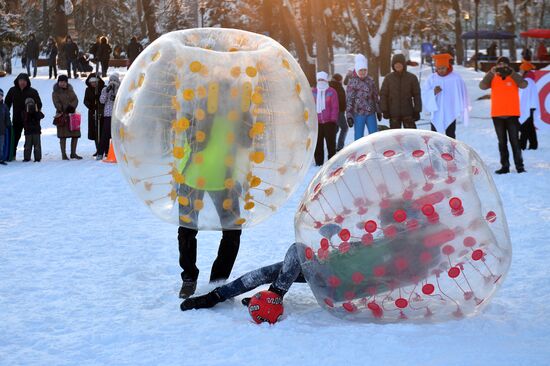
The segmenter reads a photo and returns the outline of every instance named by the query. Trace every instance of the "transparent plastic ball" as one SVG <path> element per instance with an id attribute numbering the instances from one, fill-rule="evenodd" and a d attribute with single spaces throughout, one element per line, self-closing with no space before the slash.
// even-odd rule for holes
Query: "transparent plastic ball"
<path id="1" fill-rule="evenodd" d="M 417 130 L 392 130 L 372 134 L 353 143 L 341 151 L 322 167 L 307 189 L 295 218 L 296 241 L 304 245 L 300 251 L 302 270 L 319 304 L 333 315 L 351 320 L 389 322 L 403 321 L 428 322 L 460 318 L 475 315 L 488 304 L 502 282 L 510 266 L 512 250 L 508 229 L 499 194 L 487 169 L 475 151 L 464 143 L 433 132 Z"/>
<path id="2" fill-rule="evenodd" d="M 185 227 L 211 230 L 238 229 L 258 223 L 272 215 L 288 198 L 300 182 L 311 163 L 317 132 L 315 105 L 306 77 L 293 57 L 277 42 L 265 36 L 239 30 L 207 28 L 172 32 L 162 36 L 146 48 L 133 63 L 122 82 L 115 103 L 112 120 L 112 133 L 115 152 L 123 174 L 140 199 L 161 219 Z"/>

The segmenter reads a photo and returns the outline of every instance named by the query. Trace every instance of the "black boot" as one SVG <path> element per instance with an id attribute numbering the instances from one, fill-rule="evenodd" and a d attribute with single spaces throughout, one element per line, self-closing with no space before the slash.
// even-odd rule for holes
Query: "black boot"
<path id="1" fill-rule="evenodd" d="M 495 171 L 495 174 L 506 174 L 510 172 L 509 168 L 507 167 L 503 167 L 500 169 Z"/>
<path id="2" fill-rule="evenodd" d="M 194 294 L 196 289 L 197 283 L 197 281 L 191 280 L 183 280 L 181 288 L 179 294 L 179 298 L 185 299 Z"/>
<path id="3" fill-rule="evenodd" d="M 60 141 L 60 145 L 62 157 L 62 160 L 69 160 L 69 159 L 66 153 L 66 138 L 61 138 Z"/>
<path id="4" fill-rule="evenodd" d="M 212 291 L 204 295 L 189 298 L 183 301 L 181 305 L 180 304 L 180 309 L 183 311 L 194 309 L 212 308 L 217 304 L 224 301 L 218 292 L 217 288 Z"/>
<path id="5" fill-rule="evenodd" d="M 77 155 L 76 152 L 77 145 L 78 141 L 78 138 L 74 138 L 74 136 L 71 140 L 71 153 L 70 158 L 73 159 L 81 160 L 82 158 L 82 157 Z"/>

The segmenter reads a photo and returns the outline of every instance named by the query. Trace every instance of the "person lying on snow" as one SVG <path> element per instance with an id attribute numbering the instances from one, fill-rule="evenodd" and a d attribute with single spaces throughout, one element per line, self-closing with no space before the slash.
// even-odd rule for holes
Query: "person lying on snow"
<path id="1" fill-rule="evenodd" d="M 294 282 L 302 283 L 309 282 L 309 286 L 318 288 L 322 296 L 330 297 L 335 303 L 350 300 L 345 298 L 346 288 L 354 288 L 356 298 L 369 297 L 373 287 L 377 289 L 377 294 L 387 291 L 389 282 L 397 280 L 403 287 L 428 276 L 432 268 L 439 263 L 440 249 L 439 245 L 426 245 L 426 238 L 447 231 L 447 227 L 439 222 L 428 224 L 431 218 L 422 214 L 422 207 L 400 200 L 394 200 L 386 209 L 382 209 L 379 218 L 380 228 L 385 228 L 391 224 L 397 229 L 394 235 L 381 236 L 368 243 L 361 241 L 350 241 L 350 249 L 344 252 L 329 249 L 302 264 L 300 259 L 309 248 L 301 243 L 295 243 L 290 246 L 283 261 L 251 271 L 233 281 L 223 285 L 204 295 L 188 298 L 179 305 L 182 311 L 214 307 L 217 304 L 245 293 L 265 284 L 270 284 L 269 291 L 277 296 L 280 301 L 274 301 L 273 306 L 279 304 Z M 411 231 L 405 222 L 395 223 L 393 213 L 400 209 L 405 210 L 409 219 L 417 220 L 419 230 Z M 323 226 L 319 229 L 320 234 L 331 242 L 331 238 L 341 231 L 341 226 L 331 223 Z M 404 270 L 391 265 L 397 256 L 409 259 L 409 266 Z M 326 280 L 335 276 L 340 279 L 341 283 L 336 290 Z M 374 269 L 380 266 L 388 268 L 383 276 L 373 276 Z M 364 278 L 359 287 L 352 279 L 357 272 L 362 273 Z M 321 274 L 306 279 L 303 272 Z M 428 264 L 424 260 L 427 251 L 431 256 Z M 250 298 L 243 298 L 243 305 L 248 306 Z"/>

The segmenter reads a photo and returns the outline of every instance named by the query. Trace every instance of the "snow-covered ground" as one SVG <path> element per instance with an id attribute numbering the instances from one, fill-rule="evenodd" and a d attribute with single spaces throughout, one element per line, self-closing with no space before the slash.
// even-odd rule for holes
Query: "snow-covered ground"
<path id="1" fill-rule="evenodd" d="M 178 294 L 180 284 L 177 245 L 177 228 L 159 221 L 133 194 L 115 165 L 97 162 L 91 158 L 94 149 L 91 141 L 81 138 L 78 152 L 86 158 L 81 161 L 61 161 L 58 142 L 52 122 L 54 112 L 51 101 L 52 81 L 48 80 L 43 67 L 32 85 L 39 90 L 45 106 L 42 141 L 44 158 L 41 163 L 15 162 L 0 168 L 0 365 L 223 365 L 262 364 L 296 365 L 548 365 L 550 361 L 550 297 L 548 232 L 550 228 L 550 151 L 549 132 L 539 133 L 539 150 L 524 152 L 527 174 L 511 174 L 494 177 L 504 203 L 514 247 L 512 267 L 504 284 L 484 313 L 474 318 L 429 325 L 398 324 L 384 325 L 351 323 L 332 317 L 318 306 L 307 285 L 296 284 L 285 298 L 285 319 L 275 326 L 253 324 L 238 300 L 226 302 L 211 310 L 180 312 Z M 317 169 L 312 166 L 298 193 L 268 221 L 243 233 L 241 248 L 233 273 L 234 277 L 258 266 L 281 260 L 294 235 L 293 218 L 301 194 Z M 473 107 L 471 126 L 458 125 L 457 137 L 475 148 L 492 171 L 499 167 L 497 141 L 489 115 L 489 100 L 475 101 L 483 93 L 476 87 L 483 74 L 457 67 L 457 71 L 467 80 Z M 214 232 L 199 233 L 199 265 L 202 270 L 197 293 L 211 289 L 207 279 L 220 236 Z M 84 93 L 84 80 L 71 81 L 81 101 Z M 12 77 L 0 78 L 0 88 L 7 92 L 13 81 Z M 79 106 L 84 118 L 87 110 Z"/>

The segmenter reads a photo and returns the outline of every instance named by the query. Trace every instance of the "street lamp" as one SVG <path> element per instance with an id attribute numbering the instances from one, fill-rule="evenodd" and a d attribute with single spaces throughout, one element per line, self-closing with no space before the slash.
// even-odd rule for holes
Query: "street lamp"
<path id="1" fill-rule="evenodd" d="M 204 0 L 199 2 L 200 23 L 200 27 L 203 28 L 204 26 L 204 18 L 206 7 L 206 0 L 205 2 Z"/>
<path id="2" fill-rule="evenodd" d="M 480 0 L 475 0 L 475 66 L 474 68 L 477 73 L 478 69 L 478 55 L 479 51 L 478 36 L 478 24 L 479 10 L 479 6 Z"/>

